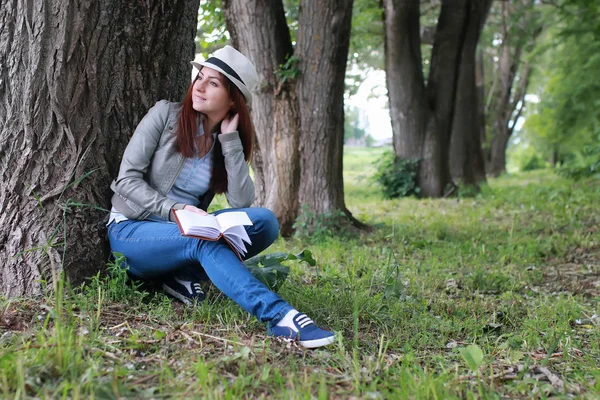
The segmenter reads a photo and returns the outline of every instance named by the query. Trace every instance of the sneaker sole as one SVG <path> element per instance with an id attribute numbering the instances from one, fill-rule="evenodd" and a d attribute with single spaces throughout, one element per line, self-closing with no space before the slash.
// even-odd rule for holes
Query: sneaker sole
<path id="1" fill-rule="evenodd" d="M 313 340 L 308 340 L 304 341 L 300 340 L 299 342 L 303 347 L 308 348 L 316 348 L 328 345 L 334 342 L 335 338 L 335 336 L 330 336 L 325 338 Z"/>
<path id="2" fill-rule="evenodd" d="M 187 298 L 164 284 L 162 286 L 163 291 L 169 295 L 177 299 L 183 303 L 187 305 L 192 305 L 192 302 Z"/>

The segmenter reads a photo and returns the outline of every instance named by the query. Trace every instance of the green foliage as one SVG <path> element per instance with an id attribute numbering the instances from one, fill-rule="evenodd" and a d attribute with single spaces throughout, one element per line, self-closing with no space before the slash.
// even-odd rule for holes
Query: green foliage
<path id="1" fill-rule="evenodd" d="M 295 255 L 291 253 L 280 252 L 254 256 L 244 262 L 245 266 L 249 269 L 252 274 L 272 290 L 277 291 L 284 283 L 289 273 L 289 267 L 281 263 L 288 260 L 296 260 L 300 262 L 304 262 L 311 266 L 315 266 L 316 262 L 312 256 L 311 252 L 306 249 Z"/>
<path id="2" fill-rule="evenodd" d="M 594 146 L 586 146 L 582 151 L 574 153 L 570 159 L 558 168 L 557 172 L 558 174 L 567 178 L 578 180 L 595 176 L 600 178 L 600 145 Z M 600 136 L 597 141 L 600 142 Z"/>
<path id="3" fill-rule="evenodd" d="M 466 185 L 461 183 L 458 187 L 458 189 L 456 195 L 457 198 L 462 199 L 473 198 L 479 195 L 480 191 L 481 190 L 479 185 L 478 184 L 474 184 Z M 449 192 L 452 188 L 451 186 L 450 189 L 444 191 L 444 193 L 449 193 Z"/>
<path id="4" fill-rule="evenodd" d="M 349 61 L 355 64 L 362 70 L 384 69 L 384 44 L 383 40 L 384 36 L 383 10 L 379 2 L 371 0 L 355 0 L 353 4 L 352 17 L 352 29 L 350 38 Z"/>
<path id="5" fill-rule="evenodd" d="M 348 233 L 343 229 L 349 226 L 349 220 L 345 213 L 341 210 L 335 210 L 320 214 L 314 212 L 304 205 L 299 215 L 294 223 L 293 227 L 295 231 L 294 236 L 315 243 L 320 242 L 334 236 L 343 236 Z"/>
<path id="6" fill-rule="evenodd" d="M 545 154 L 541 153 L 536 147 L 527 143 L 514 146 L 511 146 L 507 152 L 507 157 L 510 159 L 509 164 L 516 168 L 519 171 L 532 171 L 549 167 L 549 163 L 544 158 Z"/>
<path id="7" fill-rule="evenodd" d="M 523 160 L 521 166 L 520 170 L 523 171 L 531 171 L 533 170 L 545 168 L 547 164 L 543 158 L 538 154 L 532 154 L 531 156 Z"/>
<path id="8" fill-rule="evenodd" d="M 226 27 L 225 18 L 222 9 L 222 0 L 201 0 L 198 18 L 198 27 L 195 40 L 196 44 L 196 53 L 201 53 L 206 59 L 210 53 L 229 43 L 229 34 Z"/>
<path id="9" fill-rule="evenodd" d="M 595 152 L 600 134 L 600 119 L 597 111 L 600 104 L 600 81 L 595 78 L 600 67 L 600 23 L 596 17 L 600 11 L 600 5 L 596 2 L 581 0 L 559 0 L 559 7 L 554 8 L 556 22 L 545 37 L 542 44 L 549 62 L 546 68 L 540 69 L 540 94 L 541 102 L 534 107 L 528 115 L 524 128 L 529 142 L 548 159 L 553 155 L 561 165 L 560 173 L 564 176 L 574 177 L 594 174 L 597 157 Z"/>
<path id="10" fill-rule="evenodd" d="M 289 30 L 292 44 L 296 44 L 297 33 L 299 25 L 298 20 L 300 8 L 300 0 L 283 0 L 283 4 L 287 23 Z"/>
<path id="11" fill-rule="evenodd" d="M 420 191 L 416 181 L 419 166 L 421 159 L 415 159 L 407 160 L 397 158 L 391 150 L 382 155 L 380 159 L 375 162 L 377 170 L 374 176 L 375 181 L 379 184 L 383 191 L 384 197 L 389 198 L 394 198 L 405 197 L 413 195 L 419 195 Z"/>
<path id="12" fill-rule="evenodd" d="M 285 64 L 281 65 L 279 69 L 275 73 L 281 80 L 284 84 L 287 80 L 292 80 L 296 79 L 299 75 L 300 71 L 298 67 L 299 59 L 297 56 L 287 56 Z"/>

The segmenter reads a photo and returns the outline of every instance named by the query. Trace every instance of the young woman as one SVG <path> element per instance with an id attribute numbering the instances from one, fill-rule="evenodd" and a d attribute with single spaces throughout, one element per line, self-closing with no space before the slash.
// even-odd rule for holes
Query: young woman
<path id="1" fill-rule="evenodd" d="M 140 122 L 124 153 L 118 177 L 110 185 L 114 192 L 108 230 L 111 249 L 125 256 L 130 274 L 139 279 L 160 279 L 167 293 L 187 303 L 205 299 L 199 284 L 200 276 L 207 276 L 217 288 L 247 311 L 268 325 L 268 334 L 288 340 L 298 340 L 304 347 L 313 348 L 333 343 L 334 335 L 317 327 L 310 318 L 299 312 L 255 278 L 223 240 L 215 242 L 181 236 L 173 215 L 173 210 L 184 209 L 203 215 L 215 193 L 225 193 L 228 203 L 234 208 L 215 212 L 246 211 L 254 225 L 245 228 L 252 241 L 246 257 L 252 257 L 268 247 L 277 238 L 279 226 L 273 212 L 263 208 L 249 208 L 254 199 L 254 185 L 249 175 L 248 161 L 251 157 L 254 133 L 248 109 L 252 96 L 251 91 L 258 81 L 254 66 L 246 57 L 230 46 L 226 46 L 202 63 L 192 62 L 200 71 L 188 91 L 182 104 L 159 101 Z"/>

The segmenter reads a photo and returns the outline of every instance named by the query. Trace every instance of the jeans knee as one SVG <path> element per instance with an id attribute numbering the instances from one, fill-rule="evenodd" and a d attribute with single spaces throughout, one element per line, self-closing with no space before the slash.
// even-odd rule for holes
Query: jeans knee
<path id="1" fill-rule="evenodd" d="M 255 224 L 259 225 L 261 229 L 261 235 L 264 235 L 265 240 L 268 240 L 269 243 L 273 243 L 279 234 L 279 223 L 274 213 L 270 210 L 266 208 L 259 208 L 260 211 L 256 217 L 257 220 Z"/>

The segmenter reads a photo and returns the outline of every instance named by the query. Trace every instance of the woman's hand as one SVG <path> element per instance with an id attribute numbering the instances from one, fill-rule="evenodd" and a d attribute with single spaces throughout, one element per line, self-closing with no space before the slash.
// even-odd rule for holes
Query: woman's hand
<path id="1" fill-rule="evenodd" d="M 226 117 L 222 120 L 221 125 L 221 133 L 230 133 L 236 131 L 237 131 L 238 125 L 239 116 L 237 113 L 232 117 L 230 118 Z"/>
<path id="2" fill-rule="evenodd" d="M 203 216 L 206 215 L 208 215 L 207 212 L 194 206 L 190 205 L 186 205 L 183 209 L 189 211 L 190 211 Z"/>

